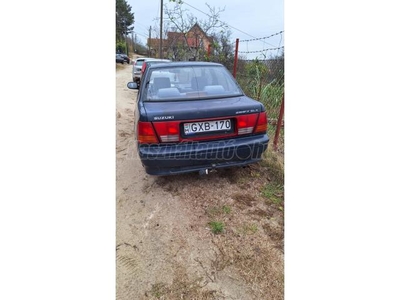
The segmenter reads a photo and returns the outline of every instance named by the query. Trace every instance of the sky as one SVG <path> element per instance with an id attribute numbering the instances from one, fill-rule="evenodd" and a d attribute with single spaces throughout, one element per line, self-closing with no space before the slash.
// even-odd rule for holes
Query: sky
<path id="1" fill-rule="evenodd" d="M 280 50 L 271 50 L 253 53 L 247 53 L 254 51 L 261 51 L 265 49 L 278 48 L 284 45 L 284 33 L 265 39 L 246 41 L 250 39 L 267 37 L 276 33 L 284 31 L 284 0 L 248 0 L 246 1 L 240 0 L 207 1 L 212 7 L 224 9 L 220 14 L 220 20 L 230 25 L 232 44 L 239 37 L 239 55 L 244 56 L 248 59 L 252 59 L 256 57 L 263 57 L 263 53 L 268 56 L 277 54 Z M 131 5 L 135 18 L 134 30 L 138 39 L 145 45 L 147 41 L 150 26 L 159 25 L 161 0 L 149 0 L 145 1 L 131 0 L 127 0 L 127 3 Z M 209 18 L 203 13 L 210 13 L 205 1 L 193 0 L 184 1 L 183 7 L 200 20 L 205 20 Z M 164 0 L 164 6 L 173 7 L 175 3 L 170 3 L 169 0 Z M 164 22 L 166 17 L 164 8 Z"/>

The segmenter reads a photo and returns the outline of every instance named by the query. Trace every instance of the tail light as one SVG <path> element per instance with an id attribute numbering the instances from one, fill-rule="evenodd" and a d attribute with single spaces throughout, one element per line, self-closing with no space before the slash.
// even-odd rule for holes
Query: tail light
<path id="1" fill-rule="evenodd" d="M 242 115 L 237 117 L 237 121 L 238 135 L 241 135 L 255 133 L 266 133 L 267 127 L 267 117 L 265 112 L 261 112 L 260 114 L 254 114 Z"/>
<path id="2" fill-rule="evenodd" d="M 178 142 L 179 140 L 179 123 L 181 122 L 175 121 L 169 121 L 167 122 L 154 122 L 153 124 L 159 137 L 162 143 L 163 142 Z"/>
<path id="3" fill-rule="evenodd" d="M 144 61 L 142 65 L 142 69 L 141 70 L 142 76 L 146 68 L 146 62 Z"/>
<path id="4" fill-rule="evenodd" d="M 238 135 L 248 134 L 252 133 L 256 124 L 256 122 L 258 114 L 250 114 L 246 115 L 242 115 L 237 117 L 237 121 Z"/>
<path id="5" fill-rule="evenodd" d="M 259 115 L 259 116 L 256 127 L 254 133 L 266 133 L 267 129 L 267 117 L 266 112 L 261 112 Z"/>
<path id="6" fill-rule="evenodd" d="M 165 122 L 138 122 L 138 140 L 141 144 L 145 143 L 148 144 L 157 143 L 180 142 L 180 121 L 167 121 Z M 237 134 L 242 135 L 255 133 L 256 134 L 266 133 L 267 127 L 267 116 L 265 112 L 261 112 L 260 114 L 253 114 L 241 115 L 236 117 L 237 125 Z M 194 139 L 207 139 L 207 137 L 197 137 Z"/>
<path id="7" fill-rule="evenodd" d="M 158 139 L 151 123 L 152 122 L 140 122 L 139 120 L 138 125 L 138 131 L 137 129 L 138 135 L 138 142 L 142 144 L 145 143 L 145 144 L 158 143 Z"/>

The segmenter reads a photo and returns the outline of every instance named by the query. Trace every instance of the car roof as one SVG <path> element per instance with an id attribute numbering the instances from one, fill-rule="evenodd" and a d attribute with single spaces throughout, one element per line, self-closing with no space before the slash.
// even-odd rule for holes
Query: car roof
<path id="1" fill-rule="evenodd" d="M 210 62 L 206 62 L 194 61 L 196 62 L 190 61 L 186 61 L 182 62 L 170 62 L 167 64 L 158 64 L 150 65 L 150 66 L 152 69 L 169 67 L 179 67 L 198 66 L 210 66 L 208 67 L 215 66 L 223 66 L 222 64 Z"/>
<path id="2" fill-rule="evenodd" d="M 152 58 L 148 58 L 144 60 L 146 61 L 150 61 L 148 62 L 155 61 L 159 61 L 157 62 L 161 61 L 170 62 L 171 60 L 166 59 Z"/>
<path id="3" fill-rule="evenodd" d="M 136 61 L 140 60 L 143 61 L 170 61 L 172 60 L 166 59 L 153 58 L 147 57 L 139 57 L 141 58 L 137 58 Z"/>

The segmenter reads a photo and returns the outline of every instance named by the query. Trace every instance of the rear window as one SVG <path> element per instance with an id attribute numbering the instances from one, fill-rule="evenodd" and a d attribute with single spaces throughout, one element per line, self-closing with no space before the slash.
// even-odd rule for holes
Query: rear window
<path id="1" fill-rule="evenodd" d="M 144 97 L 145 101 L 162 101 L 187 100 L 210 99 L 231 97 L 243 95 L 242 91 L 234 79 L 226 68 L 222 66 L 185 66 L 183 67 L 168 67 L 149 70 L 144 89 Z"/>
<path id="2" fill-rule="evenodd" d="M 136 60 L 135 65 L 138 66 L 142 66 L 144 61 L 145 60 Z"/>

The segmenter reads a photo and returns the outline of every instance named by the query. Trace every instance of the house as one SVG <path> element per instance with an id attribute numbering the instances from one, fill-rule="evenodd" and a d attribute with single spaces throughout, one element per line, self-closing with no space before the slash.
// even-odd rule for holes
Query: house
<path id="1" fill-rule="evenodd" d="M 212 38 L 207 35 L 196 22 L 192 27 L 186 34 L 181 32 L 171 31 L 167 32 L 167 39 L 162 40 L 163 51 L 164 57 L 170 57 L 174 59 L 181 60 L 196 60 L 199 58 L 200 52 L 206 53 L 211 50 L 212 42 L 213 42 Z M 147 43 L 149 47 L 152 54 L 153 55 L 158 57 L 160 43 L 160 39 L 154 38 L 151 39 L 149 38 Z"/>

